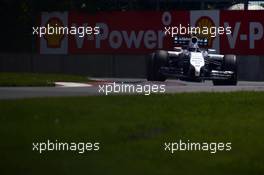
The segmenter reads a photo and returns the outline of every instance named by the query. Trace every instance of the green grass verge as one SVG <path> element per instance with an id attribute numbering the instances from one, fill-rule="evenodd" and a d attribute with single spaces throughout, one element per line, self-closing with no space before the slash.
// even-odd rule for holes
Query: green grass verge
<path id="1" fill-rule="evenodd" d="M 53 98 L 42 98 L 19 100 L 0 100 L 0 153 L 1 157 L 0 161 L 1 173 L 6 174 L 80 174 L 143 175 L 151 174 L 168 175 L 173 174 L 191 175 L 195 174 L 204 175 L 258 175 L 264 173 L 264 137 L 263 133 L 264 119 L 264 93 L 244 92 L 237 93 L 209 93 L 139 96 L 116 96 Z M 32 142 L 41 141 L 46 141 L 47 139 L 65 141 L 101 141 L 101 151 L 79 154 L 72 152 L 47 152 L 41 155 L 32 151 Z M 232 142 L 232 151 L 213 154 L 206 152 L 177 152 L 172 155 L 164 151 L 163 142 L 175 142 L 181 139 L 185 141 L 189 140 L 195 142 Z"/>
<path id="2" fill-rule="evenodd" d="M 86 82 L 90 81 L 87 79 L 87 77 L 71 75 L 55 74 L 47 74 L 27 73 L 0 73 L 0 86 L 54 86 L 56 81 L 57 82 L 61 81 L 68 82 Z"/>

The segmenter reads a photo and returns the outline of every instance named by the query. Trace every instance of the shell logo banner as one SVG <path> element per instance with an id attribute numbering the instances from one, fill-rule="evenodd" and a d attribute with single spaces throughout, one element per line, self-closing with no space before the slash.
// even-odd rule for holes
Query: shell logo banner
<path id="1" fill-rule="evenodd" d="M 92 14 L 76 12 L 50 12 L 52 13 L 42 12 L 41 17 L 40 26 L 65 27 L 77 27 L 81 28 L 89 26 L 93 29 L 100 31 L 99 34 L 83 35 L 76 33 L 70 35 L 66 34 L 56 34 L 50 35 L 46 34 L 39 38 L 39 48 L 40 54 L 130 54 L 146 54 L 158 49 L 164 49 L 169 50 L 173 49 L 173 42 L 174 38 L 170 35 L 166 35 L 165 29 L 171 28 L 177 26 L 195 27 L 217 28 L 222 27 L 231 28 L 231 33 L 221 35 L 212 30 L 205 34 L 197 34 L 197 36 L 208 40 L 208 47 L 216 49 L 220 53 L 225 54 L 230 53 L 240 55 L 263 55 L 264 51 L 263 47 L 264 43 L 263 37 L 264 11 L 221 11 L 217 10 L 203 11 L 197 11 L 181 11 L 159 12 L 148 11 L 144 12 L 103 12 L 92 15 Z"/>
<path id="2" fill-rule="evenodd" d="M 68 44 L 69 44 L 67 35 L 61 35 L 56 34 L 52 35 L 44 35 L 44 37 L 39 38 L 39 49 L 41 54 L 67 54 L 68 52 Z M 49 25 L 54 26 L 54 25 L 63 26 L 68 26 L 68 14 L 67 12 L 63 13 L 57 12 L 50 13 L 44 12 L 41 16 L 41 23 L 40 21 L 41 26 L 45 26 L 45 27 Z"/>

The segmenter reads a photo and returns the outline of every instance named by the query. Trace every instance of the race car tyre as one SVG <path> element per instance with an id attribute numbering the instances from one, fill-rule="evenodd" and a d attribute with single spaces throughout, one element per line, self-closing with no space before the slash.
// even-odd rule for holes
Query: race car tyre
<path id="1" fill-rule="evenodd" d="M 168 53 L 167 51 L 159 50 L 149 55 L 149 57 L 147 59 L 147 80 L 150 81 L 164 81 L 168 78 L 160 73 L 160 69 L 162 66 L 166 66 L 168 61 Z"/>
<path id="2" fill-rule="evenodd" d="M 234 55 L 226 55 L 224 56 L 223 65 L 223 70 L 226 71 L 230 71 L 234 72 L 233 76 L 230 79 L 226 80 L 213 80 L 213 84 L 216 85 L 235 85 L 233 86 L 237 85 L 237 63 L 236 56 Z"/>

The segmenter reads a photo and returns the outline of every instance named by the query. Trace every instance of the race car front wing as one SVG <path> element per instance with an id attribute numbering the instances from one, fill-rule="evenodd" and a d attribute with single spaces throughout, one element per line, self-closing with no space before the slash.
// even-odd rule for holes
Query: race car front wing
<path id="1" fill-rule="evenodd" d="M 197 77 L 191 77 L 187 75 L 185 75 L 182 68 L 163 67 L 162 67 L 161 66 L 160 71 L 159 69 L 160 73 L 166 76 L 171 77 L 182 79 L 191 79 L 208 80 L 227 80 L 233 77 L 235 73 L 236 72 L 230 71 L 225 71 L 213 70 L 209 72 L 210 73 L 206 75 L 206 74 L 201 73 L 201 75 Z"/>

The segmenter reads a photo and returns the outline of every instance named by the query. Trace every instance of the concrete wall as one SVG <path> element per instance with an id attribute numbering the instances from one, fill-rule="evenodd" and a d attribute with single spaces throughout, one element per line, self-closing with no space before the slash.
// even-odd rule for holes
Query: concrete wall
<path id="1" fill-rule="evenodd" d="M 146 60 L 144 55 L 40 55 L 36 54 L 32 55 L 28 54 L 0 54 L 0 72 L 27 72 L 50 73 L 58 73 L 73 74 L 86 75 L 96 77 L 136 77 L 141 78 L 145 77 L 146 73 Z M 238 56 L 238 76 L 240 80 L 257 81 L 264 81 L 264 57 L 260 56 Z"/>
<path id="2" fill-rule="evenodd" d="M 24 54 L 0 54 L 0 72 L 28 72 L 51 73 L 61 73 L 72 74 L 87 75 L 97 77 L 145 77 L 146 72 L 145 67 L 146 63 L 145 56 L 131 55 L 42 55 L 34 54 L 36 55 Z"/>
<path id="3" fill-rule="evenodd" d="M 257 81 L 264 81 L 264 56 L 238 56 L 238 77 L 240 80 Z"/>

